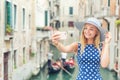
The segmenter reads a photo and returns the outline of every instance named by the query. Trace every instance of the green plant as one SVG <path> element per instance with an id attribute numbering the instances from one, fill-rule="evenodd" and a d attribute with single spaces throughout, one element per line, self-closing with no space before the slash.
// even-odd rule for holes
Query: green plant
<path id="1" fill-rule="evenodd" d="M 32 57 L 36 56 L 35 55 L 35 53 L 33 52 L 29 55 Z"/>
<path id="2" fill-rule="evenodd" d="M 116 20 L 115 22 L 118 27 L 120 24 L 120 20 Z"/>
<path id="3" fill-rule="evenodd" d="M 6 33 L 11 33 L 12 31 L 12 29 L 10 25 L 8 23 L 6 26 Z"/>

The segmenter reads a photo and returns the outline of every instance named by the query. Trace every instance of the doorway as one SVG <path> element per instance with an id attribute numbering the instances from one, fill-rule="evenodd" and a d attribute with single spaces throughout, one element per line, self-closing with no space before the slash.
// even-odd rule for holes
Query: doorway
<path id="1" fill-rule="evenodd" d="M 5 53 L 4 54 L 4 80 L 8 80 L 8 63 L 9 53 L 11 52 L 7 52 Z"/>

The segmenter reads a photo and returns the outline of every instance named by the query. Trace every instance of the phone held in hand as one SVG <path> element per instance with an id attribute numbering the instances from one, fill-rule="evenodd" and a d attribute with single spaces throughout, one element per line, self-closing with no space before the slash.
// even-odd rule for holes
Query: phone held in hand
<path id="1" fill-rule="evenodd" d="M 60 32 L 60 40 L 66 40 L 67 38 L 67 32 Z"/>

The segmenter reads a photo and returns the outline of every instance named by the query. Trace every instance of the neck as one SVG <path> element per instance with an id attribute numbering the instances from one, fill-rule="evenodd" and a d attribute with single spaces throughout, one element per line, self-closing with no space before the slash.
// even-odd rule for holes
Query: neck
<path id="1" fill-rule="evenodd" d="M 94 41 L 92 40 L 87 40 L 87 44 L 94 44 Z"/>

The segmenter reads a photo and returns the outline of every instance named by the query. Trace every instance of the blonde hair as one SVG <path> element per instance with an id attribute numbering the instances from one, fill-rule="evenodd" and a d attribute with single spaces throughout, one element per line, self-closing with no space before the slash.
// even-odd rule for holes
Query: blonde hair
<path id="1" fill-rule="evenodd" d="M 87 40 L 84 35 L 84 26 L 81 32 L 80 40 L 81 46 L 81 52 L 83 52 L 86 45 L 87 44 Z M 95 47 L 99 49 L 100 39 L 100 32 L 97 28 L 97 33 L 95 37 L 94 38 L 94 43 Z"/>

